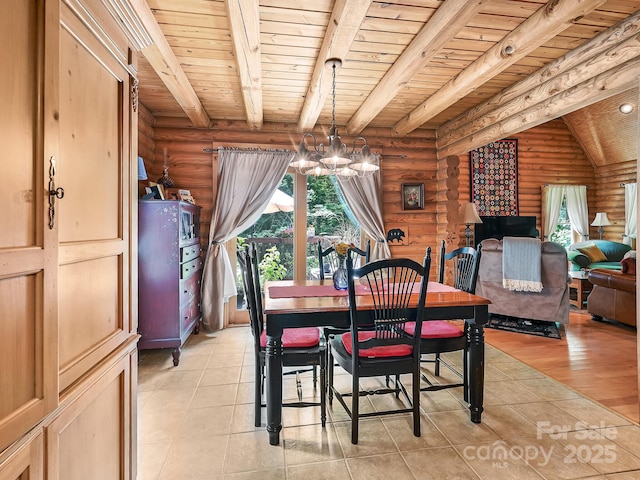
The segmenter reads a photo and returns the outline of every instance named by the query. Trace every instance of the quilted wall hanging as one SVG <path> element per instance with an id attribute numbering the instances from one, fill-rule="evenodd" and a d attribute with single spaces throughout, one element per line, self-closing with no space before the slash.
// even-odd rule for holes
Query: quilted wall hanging
<path id="1" fill-rule="evenodd" d="M 517 138 L 493 142 L 470 152 L 471 180 L 471 201 L 475 203 L 480 216 L 518 216 Z"/>

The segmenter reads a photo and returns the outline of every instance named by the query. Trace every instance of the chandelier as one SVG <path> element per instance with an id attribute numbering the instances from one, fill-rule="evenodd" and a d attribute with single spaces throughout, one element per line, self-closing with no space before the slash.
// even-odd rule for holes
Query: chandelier
<path id="1" fill-rule="evenodd" d="M 372 153 L 365 137 L 359 136 L 354 139 L 351 149 L 344 143 L 338 133 L 335 110 L 336 104 L 336 71 L 342 64 L 341 59 L 333 58 L 326 61 L 324 65 L 332 68 L 332 119 L 328 137 L 328 144 L 317 143 L 316 138 L 312 133 L 304 133 L 297 151 L 290 162 L 290 166 L 296 169 L 298 173 L 315 176 L 326 175 L 334 175 L 346 179 L 356 176 L 365 176 L 370 175 L 379 170 L 379 156 Z M 313 144 L 311 148 L 307 146 L 307 139 L 311 139 Z M 356 146 L 362 141 L 360 148 Z"/>

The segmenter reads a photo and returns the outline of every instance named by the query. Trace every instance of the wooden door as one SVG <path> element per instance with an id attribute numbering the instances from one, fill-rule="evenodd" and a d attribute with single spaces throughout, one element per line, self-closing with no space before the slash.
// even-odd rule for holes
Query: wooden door
<path id="1" fill-rule="evenodd" d="M 59 344 L 60 392 L 64 391 L 110 352 L 123 343 L 131 332 L 129 317 L 129 221 L 131 213 L 130 138 L 130 77 L 123 59 L 119 59 L 86 27 L 92 17 L 79 18 L 77 13 L 63 5 L 61 12 L 60 57 L 59 154 L 57 165 L 56 183 L 64 189 L 64 198 L 57 202 L 56 218 L 59 246 Z"/>
<path id="2" fill-rule="evenodd" d="M 3 147 L 3 157 L 0 161 L 0 178 L 2 182 L 2 203 L 0 207 L 0 353 L 0 451 L 33 426 L 56 407 L 58 402 L 57 363 L 57 258 L 56 231 L 48 227 L 48 159 L 57 157 L 55 119 L 56 97 L 48 94 L 57 83 L 57 38 L 58 10 L 56 2 L 13 0 L 3 0 L 0 4 L 0 42 L 5 48 L 0 49 L 0 64 L 4 66 L 0 72 L 0 143 Z"/>

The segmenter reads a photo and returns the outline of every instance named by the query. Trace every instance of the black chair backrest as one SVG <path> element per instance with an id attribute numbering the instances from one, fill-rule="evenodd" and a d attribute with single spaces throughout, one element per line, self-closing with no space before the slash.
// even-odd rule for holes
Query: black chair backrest
<path id="1" fill-rule="evenodd" d="M 358 350 L 384 345 L 407 344 L 412 345 L 415 351 L 419 351 L 421 324 L 425 307 L 427 286 L 431 262 L 431 249 L 428 247 L 423 265 L 411 259 L 403 258 L 385 259 L 369 263 L 359 268 L 353 268 L 353 258 L 347 256 L 348 288 L 351 322 L 351 332 L 354 339 L 358 338 L 358 330 L 375 330 L 374 337 L 361 342 L 353 341 L 353 352 L 354 362 L 358 357 Z M 369 307 L 364 311 L 359 312 L 356 297 L 356 283 L 368 287 L 373 305 L 373 311 Z M 406 334 L 405 327 L 406 322 L 417 322 L 413 335 Z M 411 296 L 420 293 L 417 305 L 411 305 Z M 417 283 L 420 287 L 418 293 L 413 289 Z"/>
<path id="2" fill-rule="evenodd" d="M 363 250 L 357 247 L 353 246 L 349 248 L 349 254 L 351 255 L 352 253 L 357 254 L 363 257 L 364 257 L 364 262 L 365 264 L 370 262 L 371 240 L 369 239 L 368 238 L 365 249 Z M 353 263 L 356 264 L 356 262 Z"/>
<path id="3" fill-rule="evenodd" d="M 254 269 L 252 265 L 253 262 L 249 246 L 247 244 L 244 248 L 238 251 L 238 261 L 241 267 L 245 296 L 250 319 L 250 324 L 254 340 L 254 347 L 260 349 L 260 339 L 264 326 L 262 318 L 262 309 L 258 310 L 258 302 L 256 296 L 256 285 L 254 281 Z M 260 305 L 262 303 L 260 298 Z"/>
<path id="4" fill-rule="evenodd" d="M 258 258 L 257 247 L 255 242 L 251 242 L 249 249 L 249 254 L 250 264 L 252 269 L 256 306 L 257 310 L 258 318 L 262 319 L 264 317 L 263 310 L 263 301 L 262 288 L 260 280 L 259 263 Z"/>
<path id="5" fill-rule="evenodd" d="M 338 266 L 338 262 L 337 255 L 335 252 L 335 248 L 331 246 L 325 249 L 322 246 L 321 240 L 318 240 L 318 251 L 319 273 L 319 278 L 324 279 L 326 274 L 333 272 Z"/>
<path id="6" fill-rule="evenodd" d="M 461 247 L 449 252 L 445 252 L 445 242 L 443 239 L 441 247 L 439 262 L 439 274 L 438 281 L 443 284 L 445 280 L 445 266 L 446 262 L 450 262 L 454 278 L 453 287 L 469 293 L 475 293 L 477 279 L 479 267 L 479 251 L 471 247 Z"/>

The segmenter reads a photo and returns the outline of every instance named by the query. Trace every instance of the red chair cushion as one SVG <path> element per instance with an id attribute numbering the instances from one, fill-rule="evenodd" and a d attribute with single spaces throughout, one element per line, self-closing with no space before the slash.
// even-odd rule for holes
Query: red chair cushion
<path id="1" fill-rule="evenodd" d="M 412 347 L 409 345 L 404 345 L 383 346 L 378 346 L 367 349 L 359 349 L 359 357 L 375 358 L 376 357 L 394 357 L 407 356 L 412 353 Z M 341 335 L 343 345 L 348 353 L 352 355 L 352 334 L 349 332 Z M 370 339 L 375 337 L 375 332 L 372 331 L 358 332 L 358 338 L 360 342 Z"/>
<path id="2" fill-rule="evenodd" d="M 316 327 L 307 327 L 303 328 L 291 328 L 283 330 L 282 341 L 283 348 L 303 348 L 312 347 L 318 345 L 320 341 L 320 330 Z M 266 331 L 262 331 L 260 342 L 261 347 L 266 347 Z"/>
<path id="3" fill-rule="evenodd" d="M 459 337 L 464 335 L 464 331 L 457 326 L 443 320 L 436 320 L 434 321 L 425 321 L 422 323 L 421 334 L 421 338 L 452 338 Z M 410 334 L 413 335 L 415 328 L 415 322 L 408 322 L 405 326 L 405 331 Z"/>

